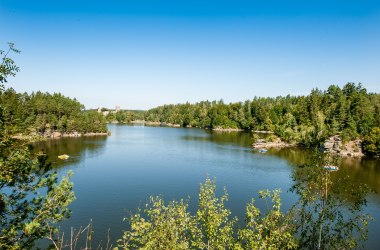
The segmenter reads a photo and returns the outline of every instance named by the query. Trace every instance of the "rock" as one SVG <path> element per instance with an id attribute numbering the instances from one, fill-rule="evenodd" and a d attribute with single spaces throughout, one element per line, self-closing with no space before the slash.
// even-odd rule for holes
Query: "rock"
<path id="1" fill-rule="evenodd" d="M 77 132 L 73 132 L 71 133 L 67 133 L 63 134 L 63 137 L 80 137 L 81 135 L 82 134 Z"/>
<path id="2" fill-rule="evenodd" d="M 333 145 L 333 149 L 335 150 L 339 150 L 341 146 L 341 141 L 335 141 Z"/>
<path id="3" fill-rule="evenodd" d="M 253 133 L 264 134 L 274 134 L 274 132 L 273 131 L 259 130 L 256 130 L 252 131 Z"/>
<path id="4" fill-rule="evenodd" d="M 283 141 L 279 138 L 274 139 L 276 140 L 270 142 L 265 140 L 266 139 L 259 139 L 251 146 L 256 149 L 265 149 L 274 148 L 278 148 L 291 147 L 296 145 L 294 144 L 287 143 Z"/>
<path id="5" fill-rule="evenodd" d="M 161 126 L 161 122 L 156 122 L 146 121 L 145 124 L 147 126 Z"/>
<path id="6" fill-rule="evenodd" d="M 228 128 L 216 127 L 211 129 L 214 131 L 229 132 L 235 132 L 244 131 L 243 129 L 233 128 Z"/>
<path id="7" fill-rule="evenodd" d="M 362 141 L 358 139 L 354 140 L 355 141 L 350 141 L 343 143 L 341 137 L 340 139 L 339 135 L 335 135 L 325 140 L 325 141 L 322 147 L 322 151 L 343 156 L 356 157 L 360 157 L 364 156 L 363 152 L 362 151 Z"/>
<path id="8" fill-rule="evenodd" d="M 58 132 L 53 132 L 51 135 L 52 138 L 58 138 L 62 137 L 62 133 Z"/>
<path id="9" fill-rule="evenodd" d="M 109 135 L 109 133 L 105 132 L 104 133 L 100 132 L 94 133 L 96 132 L 92 132 L 90 133 L 86 133 L 82 135 L 85 136 L 100 136 Z"/>

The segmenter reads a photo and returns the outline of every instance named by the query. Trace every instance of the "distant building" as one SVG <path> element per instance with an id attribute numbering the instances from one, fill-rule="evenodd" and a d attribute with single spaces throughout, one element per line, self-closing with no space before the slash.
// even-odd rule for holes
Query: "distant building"
<path id="1" fill-rule="evenodd" d="M 106 116 L 109 114 L 115 114 L 121 110 L 120 106 L 116 106 L 115 109 L 116 110 L 108 110 L 105 108 L 99 108 L 97 109 L 98 113 L 102 113 L 105 117 Z"/>

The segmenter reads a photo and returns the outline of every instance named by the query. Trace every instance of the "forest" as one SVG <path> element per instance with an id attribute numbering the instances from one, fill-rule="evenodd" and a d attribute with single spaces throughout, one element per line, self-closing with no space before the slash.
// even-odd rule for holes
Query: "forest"
<path id="1" fill-rule="evenodd" d="M 329 86 L 327 90 L 313 89 L 310 94 L 306 96 L 264 97 L 256 97 L 252 100 L 242 102 L 226 104 L 222 101 L 204 101 L 193 104 L 188 103 L 182 104 L 160 106 L 147 111 L 145 115 L 146 121 L 176 124 L 186 127 L 197 127 L 211 129 L 236 129 L 260 131 L 271 131 L 283 140 L 306 146 L 312 146 L 317 145 L 328 137 L 334 135 L 339 134 L 344 141 L 352 140 L 358 138 L 364 139 L 364 143 L 367 153 L 378 154 L 380 146 L 379 130 L 380 124 L 380 95 L 376 93 L 368 93 L 362 84 L 348 83 L 341 88 L 335 85 Z"/>
<path id="2" fill-rule="evenodd" d="M 106 116 L 106 118 L 107 122 L 112 123 L 129 123 L 135 121 L 140 121 L 144 120 L 145 111 L 141 110 L 121 110 L 117 112 L 113 112 L 111 110 Z M 109 111 L 108 109 L 104 108 L 102 108 L 102 111 Z"/>
<path id="3" fill-rule="evenodd" d="M 39 91 L 31 94 L 25 93 L 17 93 L 13 88 L 8 88 L 0 94 L 0 104 L 3 108 L 4 126 L 15 134 L 17 133 L 28 134 L 35 133 L 43 135 L 46 131 L 57 131 L 63 133 L 73 133 L 71 132 L 86 133 L 92 132 L 94 133 L 107 132 L 107 126 L 105 117 L 101 114 L 95 111 L 86 111 L 83 104 L 74 99 L 66 97 L 59 93 L 49 94 L 51 93 L 44 93 Z"/>
<path id="4" fill-rule="evenodd" d="M 367 225 L 371 217 L 362 210 L 369 190 L 366 186 L 353 183 L 342 191 L 339 184 L 346 178 L 335 179 L 322 168 L 317 168 L 324 160 L 312 156 L 311 164 L 297 168 L 293 175 L 295 182 L 291 189 L 301 198 L 288 212 L 281 212 L 280 190 L 264 190 L 259 192 L 259 198 L 266 202 L 267 210 L 260 210 L 253 199 L 246 205 L 246 217 L 243 225 L 237 226 L 237 220 L 225 206 L 228 196 L 226 189 L 221 196 L 216 194 L 216 181 L 207 177 L 205 182 L 200 184 L 197 210 L 195 214 L 189 213 L 187 200 L 166 202 L 160 197 L 151 197 L 144 209 L 140 209 L 128 219 L 130 226 L 117 242 L 117 249 L 264 249 L 345 249 L 360 248 L 366 239 L 368 231 Z M 70 217 L 71 213 L 69 206 L 75 199 L 70 171 L 60 178 L 47 161 L 47 156 L 42 152 L 33 155 L 29 148 L 29 141 L 16 138 L 12 135 L 25 131 L 42 133 L 48 130 L 87 132 L 106 131 L 106 117 L 96 111 L 86 111 L 78 101 L 59 94 L 42 93 L 20 94 L 11 89 L 4 88 L 9 76 L 13 76 L 19 71 L 14 61 L 0 50 L 3 59 L 0 65 L 0 249 L 33 249 L 41 238 L 51 242 L 49 249 L 76 248 L 72 241 L 64 245 L 65 239 L 58 226 L 59 222 Z M 272 130 L 281 135 L 281 128 L 296 133 L 302 132 L 302 126 L 310 127 L 317 136 L 323 136 L 327 133 L 341 133 L 350 138 L 358 136 L 368 136 L 376 146 L 379 129 L 379 95 L 367 93 L 360 85 L 348 84 L 341 90 L 335 87 L 338 102 L 325 103 L 327 92 L 313 91 L 309 97 L 256 98 L 251 102 L 227 105 L 222 102 L 204 102 L 193 105 L 170 105 L 150 110 L 145 114 L 147 120 L 176 123 L 206 128 L 229 127 Z M 87 241 L 91 241 L 92 230 L 84 237 L 87 250 Z M 19 52 L 10 44 L 10 51 Z"/>

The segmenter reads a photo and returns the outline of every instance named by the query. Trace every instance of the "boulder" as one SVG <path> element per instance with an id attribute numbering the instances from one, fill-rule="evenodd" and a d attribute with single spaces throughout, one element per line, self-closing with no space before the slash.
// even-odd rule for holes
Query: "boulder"
<path id="1" fill-rule="evenodd" d="M 54 131 L 56 132 L 51 133 L 51 137 L 54 138 L 58 138 L 62 137 L 62 133 L 60 132 Z"/>
<path id="2" fill-rule="evenodd" d="M 326 139 L 322 147 L 323 151 L 342 156 L 359 157 L 364 156 L 363 152 L 362 151 L 362 141 L 358 139 L 354 140 L 355 141 L 350 141 L 343 143 L 341 137 L 340 139 L 339 135 L 335 135 Z"/>

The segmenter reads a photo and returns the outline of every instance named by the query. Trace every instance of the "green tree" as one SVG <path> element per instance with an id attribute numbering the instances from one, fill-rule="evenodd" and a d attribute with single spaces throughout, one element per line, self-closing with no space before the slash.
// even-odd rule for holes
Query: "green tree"
<path id="1" fill-rule="evenodd" d="M 54 233 L 55 229 L 54 225 L 71 214 L 67 206 L 75 199 L 72 189 L 72 185 L 69 181 L 71 173 L 64 177 L 59 184 L 57 174 L 51 171 L 51 166 L 46 161 L 47 157 L 43 154 L 31 155 L 26 141 L 14 139 L 12 134 L 13 130 L 6 129 L 5 122 L 10 123 L 17 124 L 13 117 L 4 111 L 4 106 L 0 103 L 0 249 L 30 249 L 36 240 L 46 237 L 50 233 Z M 9 51 L 18 52 L 14 47 L 13 44 L 9 44 L 9 48 L 8 53 L 0 52 L 3 56 L 0 68 L 0 96 L 4 95 L 4 91 L 3 83 L 7 82 L 7 77 L 16 75 L 18 68 L 8 56 Z"/>
<path id="2" fill-rule="evenodd" d="M 227 249 L 232 248 L 234 244 L 233 228 L 238 218 L 229 219 L 231 212 L 229 209 L 225 208 L 225 203 L 228 199 L 227 191 L 224 188 L 224 194 L 220 197 L 216 197 L 216 184 L 215 180 L 210 180 L 208 176 L 204 184 L 200 184 L 199 195 L 199 201 L 197 214 L 197 218 L 202 234 L 202 243 L 198 247 L 205 249 Z"/>
<path id="3" fill-rule="evenodd" d="M 347 179 L 348 175 L 342 174 L 336 175 L 336 173 L 327 170 L 322 166 L 334 164 L 337 164 L 336 160 L 330 158 L 330 156 L 320 155 L 318 151 L 310 155 L 309 164 L 296 168 L 293 176 L 295 183 L 291 190 L 300 196 L 299 201 L 294 205 L 293 210 L 296 216 L 299 246 L 303 249 L 352 249 L 361 247 L 361 244 L 366 240 L 368 231 L 367 226 L 371 217 L 363 212 L 363 207 L 366 203 L 366 196 L 370 189 L 365 185 L 354 184 L 341 186 L 340 183 L 350 183 Z"/>
<path id="4" fill-rule="evenodd" d="M 246 206 L 246 227 L 239 230 L 239 238 L 244 249 L 295 249 L 297 246 L 297 241 L 295 237 L 296 229 L 293 219 L 293 213 L 283 214 L 281 210 L 280 190 L 275 190 L 272 192 L 266 190 L 259 192 L 260 198 L 266 200 L 267 208 L 266 214 L 263 216 L 258 208 L 254 204 L 254 199 Z M 271 203 L 271 208 L 269 208 L 269 203 Z"/>
<path id="5" fill-rule="evenodd" d="M 188 204 L 182 200 L 179 202 L 173 201 L 166 205 L 161 197 L 150 197 L 149 202 L 144 210 L 145 217 L 141 215 L 141 211 L 139 208 L 138 212 L 129 218 L 131 226 L 130 231 L 124 232 L 122 239 L 118 240 L 119 246 L 125 249 L 189 249 L 195 246 L 192 244 L 196 239 L 198 232 L 195 219 L 190 214 L 187 210 Z"/>
<path id="6" fill-rule="evenodd" d="M 3 84 L 7 82 L 7 78 L 10 76 L 15 76 L 18 71 L 19 71 L 19 67 L 17 66 L 12 58 L 8 57 L 8 54 L 12 52 L 16 53 L 20 53 L 20 50 L 16 49 L 13 43 L 8 43 L 8 51 L 0 50 L 0 54 L 2 61 L 0 65 L 0 84 L 1 88 L 4 88 Z"/>
<path id="7" fill-rule="evenodd" d="M 234 226 L 238 218 L 229 218 L 231 211 L 224 206 L 227 197 L 226 190 L 220 198 L 216 194 L 216 182 L 207 177 L 205 182 L 200 185 L 198 209 L 194 217 L 188 211 L 188 203 L 181 200 L 180 202 L 172 201 L 166 205 L 161 197 L 151 197 L 144 210 L 139 210 L 129 218 L 131 227 L 118 242 L 120 247 L 124 249 L 242 249 L 351 249 L 360 247 L 361 240 L 366 239 L 368 216 L 362 212 L 362 206 L 365 202 L 365 196 L 368 190 L 363 186 L 359 186 L 355 191 L 342 189 L 333 190 L 340 186 L 333 186 L 334 181 L 347 181 L 341 179 L 333 181 L 328 172 L 320 167 L 315 168 L 310 165 L 303 167 L 296 171 L 294 176 L 297 180 L 293 190 L 300 195 L 300 200 L 288 213 L 281 212 L 280 190 L 271 191 L 267 190 L 259 191 L 259 198 L 264 199 L 266 206 L 266 211 L 260 211 L 255 205 L 253 199 L 246 207 L 246 224 L 239 229 Z"/>
<path id="8" fill-rule="evenodd" d="M 364 151 L 371 155 L 380 156 L 380 128 L 378 127 L 376 127 L 372 129 L 369 135 L 365 137 L 363 143 L 363 147 Z"/>
<path id="9" fill-rule="evenodd" d="M 118 112 L 117 112 L 115 116 L 117 121 L 120 123 L 124 123 L 125 122 L 127 117 L 125 113 L 126 112 L 120 111 Z"/>

